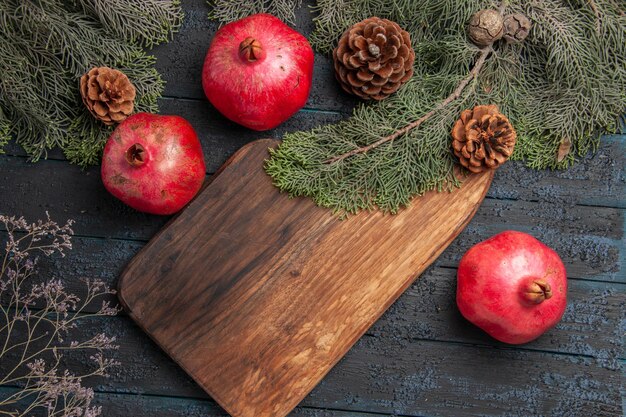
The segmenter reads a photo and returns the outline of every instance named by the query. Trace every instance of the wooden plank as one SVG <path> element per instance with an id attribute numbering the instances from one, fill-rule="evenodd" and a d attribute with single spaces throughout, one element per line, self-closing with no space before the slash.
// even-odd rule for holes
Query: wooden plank
<path id="1" fill-rule="evenodd" d="M 0 213 L 11 215 L 24 216 L 30 221 L 45 218 L 47 210 L 55 221 L 62 222 L 69 218 L 75 219 L 74 231 L 80 235 L 94 235 L 102 237 L 111 237 L 135 239 L 149 237 L 158 231 L 167 221 L 166 217 L 149 215 L 138 212 L 125 205 L 108 193 L 102 184 L 99 167 L 92 167 L 83 171 L 78 167 L 63 161 L 41 161 L 36 164 L 29 163 L 24 158 L 10 157 L 0 157 Z"/>
<path id="2" fill-rule="evenodd" d="M 56 256 L 50 257 L 39 256 L 37 267 L 37 274 L 28 279 L 31 284 L 43 283 L 51 279 L 60 279 L 68 292 L 76 295 L 81 299 L 85 299 L 86 293 L 85 279 L 98 279 L 103 281 L 108 288 L 115 288 L 117 279 L 127 262 L 144 246 L 143 242 L 113 239 L 89 238 L 74 236 L 72 240 L 73 249 L 65 252 L 65 257 Z M 103 300 L 114 306 L 119 304 L 116 294 L 99 298 L 86 307 L 83 311 L 91 313 L 98 311 L 101 307 Z M 0 231 L 0 245 L 3 246 L 7 238 L 7 232 Z M 7 305 L 8 294 L 2 294 L 0 301 L 3 305 Z M 43 302 L 35 304 L 34 308 L 43 308 Z"/>
<path id="3" fill-rule="evenodd" d="M 213 401 L 209 399 L 199 399 L 159 396 L 96 392 L 91 406 L 102 406 L 102 417 L 116 416 L 133 417 L 153 417 L 157 416 L 178 417 L 229 417 L 229 415 Z M 384 416 L 387 414 L 373 414 L 361 412 L 354 412 L 306 407 L 298 407 L 291 413 L 289 417 L 371 417 Z M 18 388 L 0 387 L 0 399 L 16 392 Z M 38 409 L 29 414 L 29 417 L 48 417 L 47 411 Z"/>
<path id="4" fill-rule="evenodd" d="M 493 183 L 488 193 L 488 197 L 507 200 L 521 200 L 561 205 L 566 208 L 578 204 L 598 206 L 626 208 L 626 135 L 612 135 L 603 137 L 602 142 L 596 154 L 588 156 L 567 170 L 532 170 L 513 160 L 503 165 L 497 172 Z M 281 137 L 285 132 L 312 128 L 317 125 L 337 121 L 341 116 L 334 114 L 301 111 L 281 127 L 269 132 L 254 132 L 240 127 L 216 114 L 206 101 L 162 99 L 160 103 L 163 114 L 178 114 L 188 119 L 197 131 L 203 145 L 208 172 L 213 172 L 231 155 L 241 146 L 262 137 Z M 14 155 L 24 155 L 23 150 L 14 144 L 8 144 L 7 153 Z M 0 196 L 11 191 L 0 188 Z M 1 163 L 6 156 L 0 156 Z M 42 160 L 36 167 L 46 162 Z M 10 187 L 10 182 L 4 186 Z"/>
<path id="5" fill-rule="evenodd" d="M 502 230 L 513 229 L 530 233 L 554 248 L 561 256 L 567 268 L 569 277 L 607 281 L 626 282 L 626 274 L 623 269 L 626 264 L 626 252 L 623 248 L 626 209 L 578 206 L 555 201 L 544 201 L 538 202 L 486 199 L 470 224 L 443 254 L 438 261 L 438 265 L 455 267 L 463 253 L 474 244 Z M 166 222 L 167 218 L 139 213 L 127 207 L 106 192 L 102 185 L 97 166 L 84 171 L 77 167 L 58 161 L 42 161 L 33 165 L 22 158 L 0 157 L 0 196 L 8 196 L 0 199 L 0 212 L 10 214 L 22 214 L 30 220 L 44 217 L 46 209 L 59 222 L 71 217 L 76 220 L 75 230 L 77 234 L 85 236 L 121 238 L 145 241 L 155 234 Z M 502 178 L 498 172 L 495 179 Z M 531 175 L 536 171 L 527 171 Z"/>
<path id="6" fill-rule="evenodd" d="M 593 358 L 501 347 L 495 348 L 412 339 L 394 328 L 362 338 L 301 404 L 306 407 L 323 408 L 414 416 L 469 417 L 482 416 L 528 416 L 599 417 L 622 416 L 620 385 L 623 378 L 620 362 L 615 358 Z M 104 331 L 117 338 L 122 347 L 112 355 L 123 363 L 108 379 L 96 378 L 85 382 L 99 391 L 207 399 L 207 395 L 125 316 L 94 321 L 92 325 L 81 327 L 75 337 L 80 339 Z M 67 363 L 81 373 L 89 362 L 87 354 Z M 0 369 L 11 365 L 2 363 Z"/>
<path id="7" fill-rule="evenodd" d="M 626 285 L 601 283 L 576 280 L 568 280 L 568 304 L 563 318 L 556 326 L 541 337 L 520 347 L 526 350 L 532 350 L 590 356 L 601 359 L 617 360 L 624 357 L 622 328 L 626 315 Z M 431 267 L 405 293 L 367 333 L 373 336 L 392 336 L 399 338 L 443 341 L 511 349 L 512 346 L 498 342 L 464 319 L 456 306 L 456 269 Z"/>
<path id="8" fill-rule="evenodd" d="M 461 188 L 450 194 L 430 192 L 393 217 L 379 212 L 363 212 L 345 221 L 305 199 L 290 199 L 279 193 L 263 170 L 268 146 L 276 146 L 276 140 L 256 141 L 241 149 L 222 167 L 209 186 L 132 260 L 119 280 L 120 300 L 133 319 L 221 405 L 235 417 L 282 417 L 292 410 L 354 343 L 410 284 L 443 250 L 469 221 L 482 201 L 493 176 L 492 171 L 468 177 Z"/>
<path id="9" fill-rule="evenodd" d="M 498 171 L 488 193 L 488 197 L 505 200 L 521 200 L 533 202 L 547 203 L 553 207 L 560 205 L 567 210 L 578 204 L 596 206 L 626 208 L 626 154 L 626 135 L 605 136 L 597 154 L 586 158 L 565 171 L 531 170 L 515 160 L 503 165 Z M 208 172 L 214 172 L 226 158 L 233 154 L 241 145 L 262 137 L 261 132 L 254 132 L 238 127 L 231 122 L 225 121 L 205 111 L 208 104 L 194 101 L 182 100 L 163 100 L 161 106 L 164 113 L 184 115 L 198 131 L 203 146 Z M 11 186 L 16 177 L 15 166 L 27 165 L 19 157 L 16 162 L 9 157 L 0 155 L 0 177 L 5 180 L 0 186 L 0 196 L 14 196 L 18 199 L 23 198 L 18 192 L 37 198 L 31 191 L 38 192 L 37 188 L 47 185 L 38 181 L 30 187 L 17 190 Z M 287 125 L 269 133 L 278 138 L 286 131 L 308 128 L 337 119 L 338 115 L 321 113 L 299 112 Z M 19 183 L 29 179 L 21 177 L 25 173 L 38 179 L 38 170 L 43 170 L 46 175 L 53 168 L 43 168 L 49 161 L 42 161 L 19 173 Z M 80 177 L 80 170 L 67 164 L 67 167 L 55 166 L 54 170 L 60 176 Z M 56 204 L 55 199 L 49 199 L 37 204 Z M 72 197 L 66 197 L 64 201 L 82 198 L 80 193 Z M 86 170 L 97 176 L 97 166 Z M 52 185 L 69 187 L 71 182 Z M 85 195 L 84 202 L 89 202 L 89 195 Z M 93 193 L 94 189 L 80 191 Z M 20 207 L 27 207 L 22 201 Z M 235 135 L 229 129 L 234 129 Z"/>
<path id="10" fill-rule="evenodd" d="M 227 413 L 210 399 L 196 399 L 134 395 L 126 395 L 97 393 L 94 402 L 103 406 L 103 416 L 107 417 L 114 416 L 153 417 L 157 416 L 178 417 L 230 417 Z M 382 415 L 359 412 L 354 412 L 326 409 L 297 407 L 289 417 L 379 417 Z"/>
<path id="11" fill-rule="evenodd" d="M 513 350 L 489 349 L 419 341 L 410 342 L 399 339 L 386 339 L 364 338 L 345 359 L 303 404 L 318 404 L 322 401 L 328 406 L 351 410 L 364 409 L 375 411 L 393 410 L 398 414 L 420 414 L 461 417 L 482 415 L 531 416 L 622 416 L 622 408 L 619 387 L 622 375 L 619 365 L 605 365 L 592 359 Z"/>
<path id="12" fill-rule="evenodd" d="M 606 135 L 601 140 L 601 144 L 596 154 L 588 156 L 567 170 L 531 170 L 518 163 L 507 163 L 498 170 L 494 183 L 489 192 L 489 197 L 508 199 L 521 199 L 535 201 L 557 203 L 566 205 L 579 204 L 598 206 L 626 208 L 626 134 L 620 135 Z"/>
<path id="13" fill-rule="evenodd" d="M 556 204 L 562 204 L 566 207 L 579 204 L 593 206 L 626 208 L 626 172 L 626 135 L 603 136 L 602 142 L 596 154 L 588 156 L 567 170 L 534 170 L 524 167 L 522 163 L 515 161 L 510 161 L 499 169 L 487 197 L 505 200 L 520 200 Z M 249 131 L 240 131 L 236 137 L 229 137 L 227 128 L 223 131 L 213 130 L 209 121 L 212 113 L 205 114 L 201 111 L 194 111 L 194 102 L 173 102 L 165 98 L 161 103 L 164 113 L 179 114 L 189 119 L 194 126 L 199 126 L 200 135 L 208 144 L 204 146 L 208 172 L 213 172 L 224 160 L 235 152 L 241 144 L 263 137 L 281 137 L 283 131 L 271 131 L 264 135 Z M 338 115 L 319 113 L 301 112 L 293 117 L 309 121 L 308 126 L 314 126 L 325 121 L 335 121 Z M 25 152 L 12 142 L 5 149 L 8 155 L 24 156 Z M 52 159 L 63 159 L 62 155 L 57 151 L 52 151 Z M 299 130 L 298 123 L 294 119 L 293 126 L 289 126 L 290 131 Z M 200 104 L 201 109 L 209 104 Z M 217 123 L 230 123 L 222 120 Z M 220 138 L 212 141 L 211 137 Z M 7 157 L 0 155 L 0 160 Z M 235 130 L 240 129 L 233 124 Z"/>
<path id="14" fill-rule="evenodd" d="M 545 336 L 525 345 L 524 349 L 584 355 L 600 358 L 623 358 L 621 334 L 616 330 L 626 318 L 626 285 L 612 284 L 574 280 L 570 280 L 568 291 L 568 307 L 562 321 Z M 504 346 L 464 320 L 458 311 L 455 302 L 456 280 L 456 269 L 433 266 L 425 271 L 418 281 L 413 284 L 367 333 L 374 336 L 385 334 L 395 334 L 402 337 L 439 341 L 449 341 L 499 347 Z M 39 274 L 33 282 L 41 282 L 52 277 L 61 278 L 68 290 L 82 297 L 84 293 L 84 285 L 81 280 L 85 277 L 102 279 L 109 287 L 113 288 L 124 266 L 144 245 L 140 242 L 75 237 L 72 251 L 68 252 L 65 258 L 40 258 Z M 100 306 L 100 299 L 84 311 L 95 312 Z M 117 303 L 116 296 L 110 296 L 105 299 L 113 304 Z M 5 234 L 0 232 L 0 240 L 4 240 Z"/>
<path id="15" fill-rule="evenodd" d="M 624 247 L 625 218 L 626 210 L 612 208 L 577 206 L 553 201 L 537 202 L 486 199 L 481 206 L 473 221 L 452 244 L 450 248 L 438 259 L 438 265 L 456 267 L 464 253 L 473 245 L 502 231 L 513 229 L 531 234 L 555 250 L 562 258 L 566 266 L 568 277 L 593 280 L 612 281 L 626 283 L 626 272 L 624 271 L 626 251 Z"/>

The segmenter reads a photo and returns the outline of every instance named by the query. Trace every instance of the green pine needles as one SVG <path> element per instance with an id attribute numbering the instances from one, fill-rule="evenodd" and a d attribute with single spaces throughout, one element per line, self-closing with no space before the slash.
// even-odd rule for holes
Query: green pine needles
<path id="1" fill-rule="evenodd" d="M 146 54 L 143 48 L 167 41 L 183 20 L 178 0 L 146 0 L 139 2 L 120 0 L 5 0 L 0 3 L 0 122 L 0 148 L 8 131 L 30 156 L 33 161 L 46 156 L 49 149 L 59 146 L 70 161 L 82 165 L 97 163 L 106 140 L 112 129 L 95 120 L 82 105 L 79 89 L 79 78 L 93 66 L 108 66 L 124 71 L 137 89 L 136 111 L 157 111 L 157 99 L 163 91 L 164 83 L 154 66 L 155 58 Z"/>
<path id="2" fill-rule="evenodd" d="M 460 2 L 448 0 L 400 0 L 389 2 L 370 0 L 319 0 L 315 9 L 316 30 L 310 40 L 319 51 L 330 52 L 345 29 L 363 19 L 374 15 L 394 20 L 410 32 L 416 55 L 415 76 L 395 94 L 379 103 L 363 103 L 356 108 L 351 118 L 334 125 L 323 126 L 310 131 L 287 134 L 279 147 L 272 152 L 265 168 L 278 187 L 292 196 L 309 196 L 318 204 L 344 214 L 375 208 L 393 213 L 410 202 L 411 197 L 432 189 L 451 188 L 459 183 L 453 172 L 454 158 L 451 152 L 450 130 L 461 111 L 479 104 L 496 104 L 511 121 L 519 134 L 513 158 L 524 162 L 532 168 L 565 168 L 598 145 L 601 133 L 618 131 L 620 117 L 626 109 L 626 16 L 623 3 L 611 0 L 515 0 L 504 4 L 504 14 L 520 12 L 529 17 L 533 25 L 529 37 L 520 44 L 496 43 L 482 68 L 463 90 L 459 97 L 443 107 L 417 128 L 370 150 L 339 160 L 335 157 L 367 146 L 396 132 L 440 105 L 466 78 L 483 52 L 467 40 L 466 27 L 471 15 L 484 8 L 499 8 L 499 3 L 473 0 Z M 558 163 L 557 154 L 560 143 L 569 139 L 572 151 Z"/>
<path id="3" fill-rule="evenodd" d="M 3 148 L 8 142 L 10 138 L 10 122 L 4 115 L 0 107 L 0 154 L 4 153 Z"/>
<path id="4" fill-rule="evenodd" d="M 208 3 L 211 8 L 208 18 L 217 20 L 223 23 L 231 22 L 258 13 L 268 13 L 272 14 L 280 19 L 293 25 L 295 24 L 296 16 L 294 11 L 302 5 L 302 0 L 208 0 Z"/>

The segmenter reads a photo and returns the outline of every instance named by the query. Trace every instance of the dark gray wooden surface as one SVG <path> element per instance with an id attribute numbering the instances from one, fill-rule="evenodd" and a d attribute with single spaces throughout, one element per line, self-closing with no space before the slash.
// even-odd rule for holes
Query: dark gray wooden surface
<path id="1" fill-rule="evenodd" d="M 424 416 L 623 416 L 624 347 L 623 340 L 626 329 L 626 250 L 624 242 L 626 202 L 626 136 L 606 136 L 598 152 L 566 171 L 532 171 L 512 161 L 499 170 L 483 205 L 467 229 L 374 326 L 293 413 L 293 417 Z M 41 278 L 58 277 L 80 294 L 80 277 L 99 277 L 113 286 L 124 265 L 168 219 L 134 212 L 110 196 L 101 184 L 98 166 L 84 171 L 67 163 L 58 152 L 51 152 L 49 159 L 32 165 L 17 146 L 11 145 L 0 159 L 0 213 L 22 215 L 32 220 L 44 217 L 47 210 L 55 220 L 76 219 L 74 248 L 65 259 L 49 259 L 41 264 Z M 570 287 L 568 308 L 561 324 L 538 340 L 517 348 L 492 340 L 461 317 L 455 305 L 455 268 L 461 256 L 471 245 L 507 228 L 529 232 L 557 250 L 566 264 Z M 260 133 L 247 130 L 222 118 L 204 99 L 200 81 L 201 62 L 217 25 L 207 20 L 208 7 L 203 0 L 182 1 L 187 16 L 181 31 L 171 43 L 154 48 L 160 70 L 168 82 L 160 107 L 163 113 L 181 115 L 190 121 L 201 137 L 209 175 L 243 144 L 262 137 L 280 137 L 283 133 L 345 118 L 357 101 L 343 94 L 334 82 L 329 59 L 317 54 L 313 90 L 306 108 L 275 131 Z M 114 355 L 123 364 L 108 378 L 88 381 L 97 389 L 96 401 L 103 406 L 103 416 L 169 417 L 222 416 L 226 414 L 142 333 L 127 316 L 95 320 L 81 330 L 86 335 L 103 330 L 117 337 L 122 348 Z M 306 34 L 312 29 L 304 7 L 297 27 Z"/>

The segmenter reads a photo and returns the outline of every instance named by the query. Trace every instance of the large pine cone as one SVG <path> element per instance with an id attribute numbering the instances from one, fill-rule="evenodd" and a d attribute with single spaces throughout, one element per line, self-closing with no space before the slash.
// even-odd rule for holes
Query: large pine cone
<path id="1" fill-rule="evenodd" d="M 460 119 L 456 121 L 451 133 L 453 138 L 453 149 L 461 164 L 472 172 L 476 173 L 491 169 L 496 168 L 506 161 L 512 154 L 516 140 L 516 132 L 506 116 L 500 113 L 496 105 L 479 105 L 470 110 L 464 110 L 461 114 Z"/>
<path id="2" fill-rule="evenodd" d="M 344 90 L 365 99 L 381 100 L 393 93 L 412 76 L 415 54 L 411 46 L 410 35 L 396 23 L 389 20 L 376 17 L 371 17 L 354 25 L 343 34 L 338 45 L 333 52 L 334 64 L 337 78 Z"/>
<path id="3" fill-rule="evenodd" d="M 107 125 L 118 123 L 126 119 L 133 111 L 136 92 L 135 88 L 126 75 L 117 70 L 106 67 L 95 67 L 81 77 L 80 82 L 80 89 L 82 98 L 85 105 L 92 115 Z"/>

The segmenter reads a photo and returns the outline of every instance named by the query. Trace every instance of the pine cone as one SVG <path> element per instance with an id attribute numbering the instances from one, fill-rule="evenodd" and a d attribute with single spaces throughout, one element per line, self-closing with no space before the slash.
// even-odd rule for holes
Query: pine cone
<path id="1" fill-rule="evenodd" d="M 515 43 L 522 42 L 528 35 L 532 26 L 531 21 L 524 14 L 518 13 L 517 13 L 506 16 L 504 19 L 504 34 L 503 36 L 505 40 L 510 43 Z"/>
<path id="2" fill-rule="evenodd" d="M 469 37 L 472 42 L 478 46 L 483 47 L 491 45 L 502 37 L 504 33 L 504 28 L 503 17 L 498 11 L 490 9 L 483 9 L 471 16 L 467 31 Z"/>
<path id="3" fill-rule="evenodd" d="M 85 105 L 92 114 L 95 117 L 107 125 L 112 125 L 120 122 L 126 119 L 133 111 L 136 92 L 135 88 L 124 73 L 117 70 L 106 67 L 94 67 L 87 73 L 82 76 L 80 80 L 80 89 L 82 98 Z"/>
<path id="4" fill-rule="evenodd" d="M 506 116 L 500 113 L 496 105 L 479 105 L 470 110 L 464 110 L 452 129 L 453 145 L 454 154 L 458 157 L 461 164 L 472 172 L 477 173 L 489 169 L 496 168 L 506 161 L 512 154 L 516 140 L 516 132 Z"/>
<path id="5" fill-rule="evenodd" d="M 343 34 L 338 45 L 333 52 L 333 56 L 336 76 L 342 87 L 346 92 L 354 94 L 364 99 L 370 99 L 381 100 L 393 93 L 412 76 L 415 54 L 411 46 L 410 35 L 396 23 L 389 20 L 376 17 L 371 17 L 354 25 Z"/>

